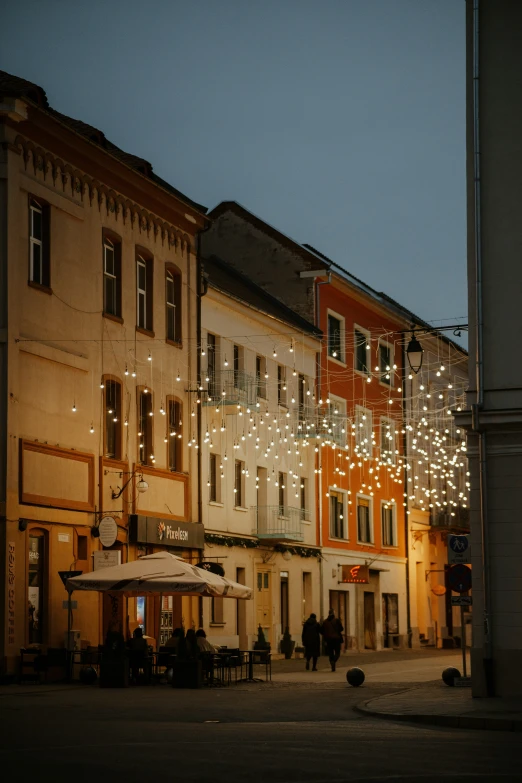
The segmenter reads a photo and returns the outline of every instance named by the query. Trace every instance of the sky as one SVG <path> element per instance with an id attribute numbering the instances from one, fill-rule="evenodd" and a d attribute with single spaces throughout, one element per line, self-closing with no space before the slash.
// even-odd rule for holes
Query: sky
<path id="1" fill-rule="evenodd" d="M 387 294 L 432 323 L 467 320 L 465 177 L 465 0 L 135 0 L 12 0 L 3 8 L 0 32 L 0 68 L 43 86 L 54 109 L 98 127 L 116 145 L 151 162 L 156 173 L 194 200 L 211 209 L 223 200 L 234 200 L 299 243 L 310 244 L 373 287 Z"/>

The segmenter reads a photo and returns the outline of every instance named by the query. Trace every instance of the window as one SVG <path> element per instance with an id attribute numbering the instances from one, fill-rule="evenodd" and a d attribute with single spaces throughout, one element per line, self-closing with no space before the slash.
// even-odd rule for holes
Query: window
<path id="1" fill-rule="evenodd" d="M 153 303 L 152 299 L 153 283 L 153 259 L 138 252 L 137 259 L 137 327 L 152 333 L 153 327 Z"/>
<path id="2" fill-rule="evenodd" d="M 357 515 L 358 537 L 358 541 L 361 543 L 373 543 L 373 526 L 371 518 L 371 502 L 369 498 L 357 497 Z"/>
<path id="3" fill-rule="evenodd" d="M 117 380 L 109 379 L 104 379 L 104 401 L 105 405 L 104 416 L 104 456 L 108 458 L 117 459 L 121 459 L 121 385 Z"/>
<path id="4" fill-rule="evenodd" d="M 233 348 L 233 368 L 234 384 L 234 388 L 243 388 L 244 384 L 242 375 L 243 367 L 244 352 L 242 347 L 234 343 Z"/>
<path id="5" fill-rule="evenodd" d="M 210 620 L 211 624 L 224 625 L 224 599 L 221 597 L 211 597 L 211 618 Z"/>
<path id="6" fill-rule="evenodd" d="M 244 507 L 244 464 L 241 460 L 236 460 L 235 463 L 234 486 L 234 507 Z"/>
<path id="7" fill-rule="evenodd" d="M 286 511 L 285 509 L 287 504 L 286 501 L 287 494 L 286 487 L 286 474 L 282 472 L 278 472 L 278 495 L 279 515 L 285 515 Z"/>
<path id="8" fill-rule="evenodd" d="M 44 591 L 45 587 L 46 557 L 46 537 L 43 532 L 31 530 L 29 537 L 28 558 L 28 644 L 38 644 L 43 642 L 45 637 L 44 631 L 46 618 L 44 613 L 45 599 Z"/>
<path id="9" fill-rule="evenodd" d="M 381 417 L 380 422 L 380 455 L 381 461 L 390 464 L 396 464 L 395 428 L 395 423 L 393 420 L 386 417 Z"/>
<path id="10" fill-rule="evenodd" d="M 181 317 L 182 313 L 181 304 L 181 294 L 182 280 L 180 272 L 171 265 L 167 265 L 166 270 L 165 292 L 166 302 L 166 339 L 171 342 L 180 343 L 182 338 Z"/>
<path id="11" fill-rule="evenodd" d="M 182 472 L 182 402 L 175 398 L 169 397 L 167 400 L 168 411 L 167 428 L 167 432 L 166 436 L 168 445 L 168 467 L 170 471 L 178 472 Z"/>
<path id="12" fill-rule="evenodd" d="M 395 504 L 385 503 L 381 503 L 381 510 L 382 534 L 382 547 L 393 547 L 397 546 L 396 524 L 395 513 L 396 509 Z"/>
<path id="13" fill-rule="evenodd" d="M 344 341 L 343 337 L 344 325 L 344 320 L 339 316 L 328 314 L 327 321 L 328 334 L 327 349 L 328 356 L 336 359 L 341 362 L 344 362 Z"/>
<path id="14" fill-rule="evenodd" d="M 327 429 L 329 438 L 333 439 L 335 443 L 342 446 L 346 446 L 346 400 L 339 398 L 333 398 L 330 395 L 330 401 L 328 411 Z"/>
<path id="15" fill-rule="evenodd" d="M 285 369 L 282 365 L 278 365 L 277 367 L 278 387 L 277 385 L 278 395 L 278 404 L 282 405 L 286 405 L 287 399 L 287 395 L 286 376 Z"/>
<path id="16" fill-rule="evenodd" d="M 306 391 L 306 380 L 305 375 L 299 374 L 298 379 L 298 398 L 299 416 L 299 420 L 302 421 L 305 419 Z"/>
<path id="17" fill-rule="evenodd" d="M 345 514 L 344 509 L 344 501 L 345 497 L 343 492 L 332 491 L 328 494 L 330 495 L 330 537 L 333 538 L 342 539 L 346 538 L 344 518 Z"/>
<path id="18" fill-rule="evenodd" d="M 256 396 L 266 400 L 267 397 L 266 386 L 267 371 L 266 358 L 257 354 L 256 359 Z"/>
<path id="19" fill-rule="evenodd" d="M 84 535 L 77 535 L 77 561 L 87 561 L 88 557 L 88 537 Z"/>
<path id="20" fill-rule="evenodd" d="M 138 391 L 138 459 L 141 464 L 154 464 L 155 461 L 153 449 L 153 406 L 152 393 L 147 387 Z"/>
<path id="21" fill-rule="evenodd" d="M 364 408 L 360 406 L 356 406 L 355 421 L 355 440 L 357 453 L 364 457 L 371 457 L 373 449 L 373 419 L 371 410 Z"/>
<path id="22" fill-rule="evenodd" d="M 209 476 L 208 480 L 209 492 L 209 501 L 219 503 L 221 502 L 221 479 L 220 458 L 218 454 L 211 453 L 209 457 Z"/>
<path id="23" fill-rule="evenodd" d="M 103 249 L 103 311 L 105 315 L 110 315 L 119 318 L 121 317 L 121 242 L 113 235 L 103 231 L 102 235 Z"/>
<path id="24" fill-rule="evenodd" d="M 300 481 L 299 495 L 300 503 L 300 515 L 302 520 L 308 520 L 307 501 L 307 482 L 306 478 L 301 478 Z"/>
<path id="25" fill-rule="evenodd" d="M 393 360 L 392 355 L 392 347 L 385 343 L 379 342 L 379 363 L 380 381 L 387 385 L 392 385 L 392 376 L 393 372 L 392 365 Z"/>
<path id="26" fill-rule="evenodd" d="M 208 393 L 210 398 L 218 397 L 217 365 L 217 338 L 214 334 L 208 333 L 207 336 L 207 373 Z"/>
<path id="27" fill-rule="evenodd" d="M 354 333 L 355 359 L 355 369 L 359 372 L 366 374 L 370 373 L 369 342 L 369 335 L 361 330 L 356 328 Z"/>
<path id="28" fill-rule="evenodd" d="M 29 281 L 38 285 L 50 287 L 50 207 L 44 203 L 31 198 L 29 202 Z"/>

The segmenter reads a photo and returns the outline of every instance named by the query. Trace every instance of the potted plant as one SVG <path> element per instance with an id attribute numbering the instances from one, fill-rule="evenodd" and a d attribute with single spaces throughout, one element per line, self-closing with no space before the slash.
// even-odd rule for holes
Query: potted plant
<path id="1" fill-rule="evenodd" d="M 267 642 L 262 628 L 259 624 L 257 634 L 257 640 L 254 644 L 254 650 L 270 651 L 271 647 L 269 642 Z"/>
<path id="2" fill-rule="evenodd" d="M 295 646 L 295 641 L 293 641 L 289 632 L 289 627 L 287 626 L 284 632 L 283 636 L 281 640 L 280 645 L 281 652 L 285 654 L 285 659 L 291 659 Z"/>

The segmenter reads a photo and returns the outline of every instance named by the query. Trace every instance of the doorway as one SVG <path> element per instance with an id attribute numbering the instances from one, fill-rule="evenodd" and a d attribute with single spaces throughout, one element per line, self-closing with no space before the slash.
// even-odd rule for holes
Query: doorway
<path id="1" fill-rule="evenodd" d="M 375 609 L 375 597 L 373 592 L 364 592 L 364 645 L 365 649 L 376 649 Z"/>
<path id="2" fill-rule="evenodd" d="M 263 629 L 266 641 L 271 643 L 271 609 L 272 605 L 271 592 L 271 572 L 265 569 L 257 569 L 256 580 L 256 629 L 260 626 Z"/>
<path id="3" fill-rule="evenodd" d="M 399 626 L 398 611 L 398 594 L 391 594 L 383 593 L 382 597 L 383 639 L 385 648 L 393 647 L 394 637 L 396 642 L 398 641 Z"/>
<path id="4" fill-rule="evenodd" d="M 348 610 L 349 606 L 349 593 L 345 591 L 329 590 L 329 606 L 335 613 L 336 617 L 338 617 L 344 628 L 343 639 L 346 646 L 349 633 L 349 614 Z"/>
<path id="5" fill-rule="evenodd" d="M 280 599 L 281 621 L 281 633 L 284 634 L 287 627 L 289 627 L 289 589 L 288 572 L 281 572 L 280 577 Z"/>
<path id="6" fill-rule="evenodd" d="M 248 645 L 246 629 L 246 601 L 240 600 L 236 600 L 236 632 L 238 636 L 238 642 L 240 650 L 244 650 L 248 649 Z M 236 581 L 240 584 L 245 584 L 245 568 L 239 567 L 236 570 Z"/>

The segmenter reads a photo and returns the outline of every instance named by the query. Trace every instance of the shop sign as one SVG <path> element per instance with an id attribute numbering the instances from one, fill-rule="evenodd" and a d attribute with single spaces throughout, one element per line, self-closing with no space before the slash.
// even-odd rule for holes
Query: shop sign
<path id="1" fill-rule="evenodd" d="M 204 543 L 204 528 L 203 524 L 172 521 L 164 519 L 139 515 L 130 515 L 129 524 L 129 534 L 131 543 L 140 543 L 161 545 L 166 547 L 189 548 L 203 549 Z"/>
<path id="2" fill-rule="evenodd" d="M 98 528 L 99 532 L 99 539 L 103 547 L 110 547 L 115 543 L 117 536 L 117 524 L 114 518 L 110 516 L 104 516 L 100 521 Z"/>
<path id="3" fill-rule="evenodd" d="M 8 542 L 8 550 L 7 554 L 8 564 L 8 606 L 7 641 L 8 645 L 15 645 L 15 558 L 15 542 Z"/>
<path id="4" fill-rule="evenodd" d="M 116 566 L 121 564 L 121 550 L 113 550 L 107 551 L 101 550 L 93 553 L 93 570 L 98 570 L 104 568 Z"/>
<path id="5" fill-rule="evenodd" d="M 352 566 L 348 565 L 342 565 L 342 583 L 354 583 L 369 584 L 369 566 L 360 564 Z"/>

